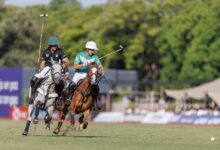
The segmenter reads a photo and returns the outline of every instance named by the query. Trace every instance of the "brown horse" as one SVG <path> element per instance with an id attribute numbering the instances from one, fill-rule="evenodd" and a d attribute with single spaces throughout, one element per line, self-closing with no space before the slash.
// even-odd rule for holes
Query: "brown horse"
<path id="1" fill-rule="evenodd" d="M 74 115 L 77 114 L 82 113 L 82 115 L 79 119 L 80 126 L 79 129 L 81 130 L 86 129 L 89 121 L 89 117 L 90 111 L 92 107 L 93 101 L 93 94 L 92 87 L 95 85 L 97 85 L 99 80 L 98 79 L 99 74 L 98 67 L 95 65 L 90 65 L 87 73 L 87 77 L 84 79 L 79 81 L 73 94 L 70 106 L 70 118 L 71 128 L 74 129 L 75 127 L 75 122 Z M 54 134 L 58 134 L 60 131 L 60 129 L 67 113 L 68 111 L 68 106 L 63 106 L 60 113 L 60 119 L 56 128 L 53 132 Z"/>

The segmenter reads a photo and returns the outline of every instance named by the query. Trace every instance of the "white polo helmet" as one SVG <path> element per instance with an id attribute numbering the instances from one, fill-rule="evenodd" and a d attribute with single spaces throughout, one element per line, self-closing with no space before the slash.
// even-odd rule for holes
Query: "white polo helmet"
<path id="1" fill-rule="evenodd" d="M 85 46 L 85 48 L 89 49 L 98 50 L 96 43 L 93 41 L 88 41 Z"/>

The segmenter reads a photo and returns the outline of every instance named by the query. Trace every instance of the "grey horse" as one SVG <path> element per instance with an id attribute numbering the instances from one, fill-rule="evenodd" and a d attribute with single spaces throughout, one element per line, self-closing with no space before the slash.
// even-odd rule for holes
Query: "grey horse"
<path id="1" fill-rule="evenodd" d="M 24 135 L 28 135 L 30 125 L 32 120 L 34 121 L 32 122 L 36 124 L 38 123 L 38 119 L 39 111 L 41 110 L 45 110 L 46 112 L 44 119 L 46 127 L 46 129 L 50 129 L 50 123 L 52 119 L 52 115 L 54 110 L 55 101 L 58 96 L 55 89 L 57 84 L 59 83 L 62 78 L 62 68 L 60 64 L 58 63 L 54 63 L 52 67 L 50 67 L 45 75 L 45 77 L 44 79 L 40 84 L 35 95 L 34 100 L 34 104 L 28 106 L 28 116 L 25 128 L 23 134 Z M 33 115 L 34 113 L 34 117 L 33 119 Z"/>

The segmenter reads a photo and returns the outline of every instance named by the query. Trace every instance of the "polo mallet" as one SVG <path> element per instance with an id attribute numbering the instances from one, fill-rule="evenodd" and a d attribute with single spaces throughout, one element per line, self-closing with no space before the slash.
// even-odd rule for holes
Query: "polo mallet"
<path id="1" fill-rule="evenodd" d="M 109 53 L 98 58 L 100 59 L 105 58 L 107 56 L 120 51 L 124 50 L 125 52 L 125 48 L 121 45 L 119 45 L 119 49 Z"/>
<path id="2" fill-rule="evenodd" d="M 125 51 L 125 48 L 121 45 L 119 45 L 119 49 L 109 53 L 98 58 L 101 59 L 108 56 L 109 55 L 110 55 L 123 50 Z M 104 75 L 103 77 L 111 89 L 114 89 L 114 84 L 109 82 Z"/>
<path id="3" fill-rule="evenodd" d="M 40 17 L 43 17 L 41 28 L 40 39 L 39 47 L 38 52 L 38 65 L 40 62 L 41 48 L 42 44 L 42 40 L 44 27 L 44 20 L 45 22 L 44 18 L 48 17 L 48 14 L 40 14 Z"/>

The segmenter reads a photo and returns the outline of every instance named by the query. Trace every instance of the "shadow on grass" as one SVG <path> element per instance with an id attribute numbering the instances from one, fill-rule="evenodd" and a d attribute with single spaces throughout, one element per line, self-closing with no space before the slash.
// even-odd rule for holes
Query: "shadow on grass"
<path id="1" fill-rule="evenodd" d="M 27 135 L 29 136 L 36 137 L 51 137 L 60 138 L 64 137 L 77 138 L 108 138 L 112 136 L 103 136 L 95 135 L 91 136 L 85 135 L 74 135 L 74 132 L 82 132 L 84 131 L 74 130 L 76 129 L 72 130 L 70 128 L 70 126 L 69 126 L 65 128 L 62 134 L 61 132 L 59 135 L 54 134 L 48 135 L 32 134 Z"/>
<path id="2" fill-rule="evenodd" d="M 27 136 L 36 137 L 51 137 L 60 138 L 64 137 L 77 138 L 108 138 L 112 136 L 101 136 L 97 135 L 96 137 L 96 135 L 92 136 L 88 136 L 84 135 L 86 136 L 72 135 L 29 135 Z"/>

